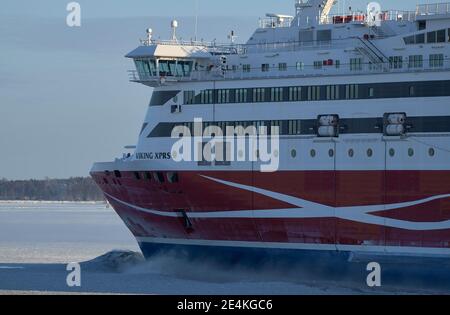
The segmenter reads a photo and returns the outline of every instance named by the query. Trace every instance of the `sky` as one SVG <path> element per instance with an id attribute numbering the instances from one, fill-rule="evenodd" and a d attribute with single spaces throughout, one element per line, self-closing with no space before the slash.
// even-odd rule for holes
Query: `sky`
<path id="1" fill-rule="evenodd" d="M 145 28 L 152 27 L 156 37 L 168 38 L 170 34 L 170 22 L 174 17 L 180 21 L 179 36 L 187 39 L 194 36 L 194 15 L 198 12 L 199 20 L 199 39 L 225 41 L 228 32 L 235 29 L 239 42 L 245 42 L 257 26 L 258 17 L 270 13 L 294 14 L 294 0 L 198 0 L 198 11 L 195 0 L 166 0 L 162 1 L 144 0 L 80 0 L 82 24 L 80 28 L 69 28 L 66 24 L 66 5 L 71 1 L 57 0 L 2 0 L 0 10 L 0 178 L 19 179 L 65 178 L 75 176 L 88 176 L 91 165 L 97 161 L 109 161 L 121 156 L 124 146 L 135 144 L 145 115 L 152 90 L 148 87 L 128 82 L 127 70 L 133 69 L 133 64 L 123 56 L 139 45 L 139 38 L 145 38 Z M 379 1 L 383 8 L 404 9 L 413 11 L 417 2 L 408 0 L 385 1 Z M 340 1 L 337 6 L 364 9 L 368 1 Z"/>

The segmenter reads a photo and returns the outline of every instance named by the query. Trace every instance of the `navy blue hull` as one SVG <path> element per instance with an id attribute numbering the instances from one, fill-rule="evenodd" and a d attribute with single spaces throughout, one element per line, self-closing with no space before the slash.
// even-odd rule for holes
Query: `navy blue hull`
<path id="1" fill-rule="evenodd" d="M 450 263 L 448 258 L 399 257 L 387 256 L 372 256 L 368 255 L 360 256 L 350 252 L 303 250 L 256 248 L 226 247 L 148 243 L 139 243 L 141 249 L 147 260 L 156 256 L 167 255 L 183 261 L 193 262 L 200 265 L 210 263 L 220 267 L 228 268 L 233 267 L 248 269 L 255 271 L 263 271 L 278 272 L 288 275 L 289 279 L 296 280 L 291 277 L 297 277 L 297 280 L 313 280 L 350 281 L 365 285 L 368 274 L 367 264 L 371 262 L 377 262 L 381 265 L 383 286 L 408 286 L 416 288 L 438 288 L 450 291 Z"/>

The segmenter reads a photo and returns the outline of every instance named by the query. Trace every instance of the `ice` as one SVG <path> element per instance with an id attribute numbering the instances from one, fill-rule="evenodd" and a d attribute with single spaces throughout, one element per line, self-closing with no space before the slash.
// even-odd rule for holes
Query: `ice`
<path id="1" fill-rule="evenodd" d="M 436 293 L 436 290 L 422 289 L 421 285 L 405 287 L 386 287 L 371 289 L 367 287 L 365 281 L 334 281 L 327 278 L 311 276 L 307 270 L 274 267 L 269 265 L 256 268 L 240 266 L 223 266 L 214 261 L 185 260 L 174 253 L 157 256 L 145 261 L 134 238 L 117 215 L 103 204 L 27 202 L 0 202 L 0 293 L 29 294 L 87 293 L 201 295 L 247 295 L 300 294 L 304 295 L 349 294 L 383 294 Z M 67 263 L 80 262 L 82 284 L 81 288 L 68 288 L 66 281 L 68 273 L 66 269 Z"/>

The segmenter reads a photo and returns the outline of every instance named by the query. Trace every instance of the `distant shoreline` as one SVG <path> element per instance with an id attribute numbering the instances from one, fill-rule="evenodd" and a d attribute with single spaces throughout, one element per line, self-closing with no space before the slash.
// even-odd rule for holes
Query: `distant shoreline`
<path id="1" fill-rule="evenodd" d="M 104 202 L 105 199 L 103 194 L 91 177 L 77 177 L 76 178 L 62 179 L 27 180 L 16 180 L 12 181 L 5 179 L 0 179 L 0 201 L 27 201 L 31 202 L 36 201 L 71 202 Z"/>
<path id="2" fill-rule="evenodd" d="M 41 203 L 46 204 L 95 204 L 104 205 L 107 203 L 104 201 L 68 201 L 60 200 L 62 201 L 48 200 L 0 200 L 0 204 L 21 204 L 19 203 L 26 204 L 37 204 Z"/>

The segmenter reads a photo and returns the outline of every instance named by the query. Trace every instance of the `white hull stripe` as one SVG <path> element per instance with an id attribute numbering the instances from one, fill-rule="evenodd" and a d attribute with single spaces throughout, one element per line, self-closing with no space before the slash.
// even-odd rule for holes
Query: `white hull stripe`
<path id="1" fill-rule="evenodd" d="M 450 255 L 450 248 L 437 248 L 415 247 L 386 246 L 350 245 L 315 244 L 294 243 L 262 242 L 227 241 L 205 240 L 181 239 L 151 238 L 149 237 L 138 237 L 136 238 L 139 243 L 143 243 L 169 245 L 196 246 L 226 247 L 247 248 L 270 249 L 300 250 L 323 251 L 331 251 L 348 252 L 384 255 L 422 256 L 445 256 L 447 259 Z"/>
<path id="2" fill-rule="evenodd" d="M 307 219 L 336 218 L 361 223 L 415 231 L 428 231 L 445 230 L 450 229 L 450 220 L 439 222 L 415 222 L 386 218 L 370 214 L 376 212 L 394 210 L 424 204 L 436 200 L 450 198 L 450 194 L 430 197 L 422 200 L 388 205 L 363 206 L 353 207 L 333 207 L 278 193 L 258 188 L 225 181 L 205 176 L 201 176 L 207 179 L 232 187 L 256 193 L 262 195 L 287 203 L 292 204 L 294 208 L 284 209 L 260 210 L 226 211 L 208 212 L 189 212 L 188 217 L 195 219 L 288 219 Z M 171 217 L 175 218 L 182 217 L 181 212 L 170 212 L 153 210 L 141 207 L 125 202 L 105 193 L 107 197 L 121 204 L 141 212 L 164 217 Z"/>

